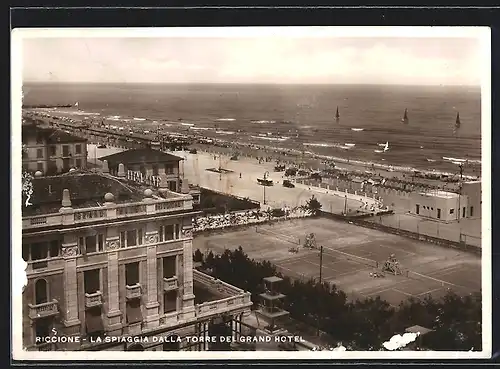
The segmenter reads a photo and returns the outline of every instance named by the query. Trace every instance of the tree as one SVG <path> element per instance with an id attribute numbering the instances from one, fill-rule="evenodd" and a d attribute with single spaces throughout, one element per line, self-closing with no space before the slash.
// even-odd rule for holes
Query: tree
<path id="1" fill-rule="evenodd" d="M 314 195 L 307 201 L 306 206 L 308 207 L 307 208 L 311 213 L 313 216 L 317 216 L 319 213 L 322 207 L 321 203 L 316 199 Z"/>
<path id="2" fill-rule="evenodd" d="M 196 262 L 203 262 L 203 256 L 202 252 L 198 249 L 194 252 L 193 259 L 193 261 Z"/>

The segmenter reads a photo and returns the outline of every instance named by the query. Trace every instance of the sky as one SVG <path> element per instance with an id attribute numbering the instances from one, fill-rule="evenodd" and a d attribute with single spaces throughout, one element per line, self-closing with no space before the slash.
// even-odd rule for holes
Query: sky
<path id="1" fill-rule="evenodd" d="M 25 38 L 22 42 L 22 65 L 24 82 L 178 83 L 288 83 L 440 85 L 479 85 L 482 71 L 480 43 L 478 38 L 349 37 L 288 37 L 282 35 L 261 37 L 201 37 L 86 38 L 81 37 L 71 38 Z"/>

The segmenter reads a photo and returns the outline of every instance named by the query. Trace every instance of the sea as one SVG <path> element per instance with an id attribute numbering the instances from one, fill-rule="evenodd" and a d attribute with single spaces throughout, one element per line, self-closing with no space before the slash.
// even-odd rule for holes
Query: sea
<path id="1" fill-rule="evenodd" d="M 61 111 L 118 126 L 132 124 L 143 129 L 155 129 L 159 124 L 164 132 L 182 131 L 210 138 L 290 149 L 332 157 L 423 169 L 459 173 L 459 164 L 466 159 L 465 171 L 479 175 L 481 160 L 481 91 L 479 86 L 405 86 L 383 85 L 271 85 L 249 84 L 107 84 L 32 83 L 23 85 L 24 104 L 78 104 L 78 109 L 59 108 Z M 457 112 L 460 118 L 460 127 L 456 127 Z M 406 108 L 408 121 L 402 119 Z M 338 108 L 339 118 L 335 118 Z"/>

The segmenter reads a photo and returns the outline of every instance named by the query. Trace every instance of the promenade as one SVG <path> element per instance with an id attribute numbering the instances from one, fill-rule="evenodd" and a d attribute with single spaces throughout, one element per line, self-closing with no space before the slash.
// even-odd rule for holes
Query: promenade
<path id="1" fill-rule="evenodd" d="M 230 156 L 220 156 L 200 151 L 196 154 L 190 154 L 184 151 L 175 151 L 174 154 L 184 159 L 181 163 L 181 169 L 189 183 L 213 190 L 242 197 L 247 197 L 252 200 L 259 201 L 264 209 L 271 207 L 294 207 L 304 205 L 314 195 L 322 205 L 322 211 L 337 213 L 343 212 L 346 206 L 345 193 L 326 190 L 296 183 L 296 188 L 287 188 L 282 185 L 284 177 L 283 172 L 273 172 L 275 163 L 271 162 L 258 163 L 256 159 L 241 157 L 237 160 L 230 160 Z M 88 162 L 101 166 L 99 158 L 108 155 L 122 151 L 122 149 L 109 146 L 103 149 L 99 149 L 93 144 L 88 144 Z M 365 202 L 370 205 L 377 203 L 374 199 L 351 194 L 347 194 L 347 210 L 357 211 Z M 267 171 L 269 179 L 273 180 L 275 186 L 263 186 L 258 184 L 257 179 L 262 178 Z M 231 172 L 221 174 L 207 170 L 213 168 L 218 169 L 219 165 L 224 169 Z"/>

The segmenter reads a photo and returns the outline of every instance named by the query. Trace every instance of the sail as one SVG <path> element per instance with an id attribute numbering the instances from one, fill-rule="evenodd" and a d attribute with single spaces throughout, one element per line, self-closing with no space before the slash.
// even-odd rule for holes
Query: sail
<path id="1" fill-rule="evenodd" d="M 457 112 L 456 120 L 455 124 L 456 126 L 460 126 L 461 123 L 460 120 L 459 112 Z"/>
<path id="2" fill-rule="evenodd" d="M 340 116 L 339 113 L 338 105 L 337 107 L 335 117 L 338 121 L 339 118 Z"/>
<path id="3" fill-rule="evenodd" d="M 402 120 L 404 123 L 408 123 L 409 119 L 408 120 L 408 116 L 407 112 L 408 114 L 407 107 L 404 112 L 404 115 Z"/>

